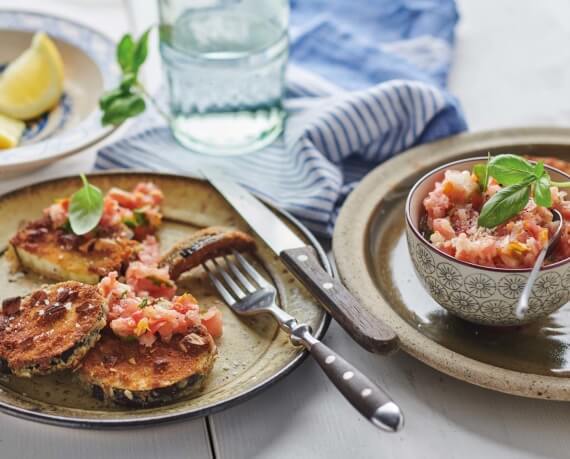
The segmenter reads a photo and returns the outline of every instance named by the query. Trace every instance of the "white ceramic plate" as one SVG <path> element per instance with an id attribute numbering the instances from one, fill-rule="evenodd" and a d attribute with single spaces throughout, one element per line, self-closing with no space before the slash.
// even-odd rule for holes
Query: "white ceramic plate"
<path id="1" fill-rule="evenodd" d="M 19 11 L 0 11 L 0 71 L 30 45 L 32 37 L 36 31 L 44 31 L 54 40 L 63 58 L 65 73 L 64 93 L 57 107 L 33 121 L 28 123 L 21 146 L 13 149 L 0 151 L 0 176 L 13 175 L 34 169 L 76 152 L 100 140 L 112 132 L 113 127 L 103 127 L 100 122 L 101 113 L 98 107 L 98 99 L 104 91 L 116 85 L 121 75 L 115 60 L 115 44 L 111 39 L 88 27 L 70 20 L 38 13 Z"/>

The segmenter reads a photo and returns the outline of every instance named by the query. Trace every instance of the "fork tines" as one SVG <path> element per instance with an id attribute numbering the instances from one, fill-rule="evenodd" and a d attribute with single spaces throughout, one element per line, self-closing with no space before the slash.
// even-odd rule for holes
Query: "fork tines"
<path id="1" fill-rule="evenodd" d="M 229 256 L 224 256 L 217 259 L 213 259 L 210 263 L 204 262 L 203 266 L 215 288 L 230 307 L 239 300 L 244 298 L 249 293 L 254 293 L 260 288 L 266 288 L 273 289 L 273 287 L 247 260 L 247 259 L 235 250 L 232 251 L 233 259 Z M 220 263 L 223 257 L 224 263 Z M 254 286 L 255 282 L 259 287 Z"/>

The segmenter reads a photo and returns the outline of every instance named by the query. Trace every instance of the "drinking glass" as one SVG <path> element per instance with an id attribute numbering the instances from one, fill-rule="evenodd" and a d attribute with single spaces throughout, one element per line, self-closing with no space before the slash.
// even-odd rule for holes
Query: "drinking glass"
<path id="1" fill-rule="evenodd" d="M 191 150 L 213 155 L 223 155 L 247 153 L 269 144 L 281 133 L 284 119 L 282 103 L 284 88 L 284 75 L 288 52 L 289 0 L 158 0 L 160 20 L 160 49 L 169 90 L 172 131 L 176 139 Z"/>

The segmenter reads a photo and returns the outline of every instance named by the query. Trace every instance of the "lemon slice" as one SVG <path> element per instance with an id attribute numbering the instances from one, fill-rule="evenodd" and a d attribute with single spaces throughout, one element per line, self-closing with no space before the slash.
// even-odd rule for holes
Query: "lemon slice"
<path id="1" fill-rule="evenodd" d="M 30 48 L 9 64 L 0 76 L 0 112 L 13 118 L 25 120 L 37 117 L 54 106 L 62 95 L 64 75 L 62 59 L 55 45 L 45 33 L 41 32 L 34 35 Z"/>
<path id="2" fill-rule="evenodd" d="M 19 120 L 14 119 L 0 114 L 0 149 L 12 148 L 18 145 L 19 141 L 21 137 L 25 127 L 25 123 Z"/>

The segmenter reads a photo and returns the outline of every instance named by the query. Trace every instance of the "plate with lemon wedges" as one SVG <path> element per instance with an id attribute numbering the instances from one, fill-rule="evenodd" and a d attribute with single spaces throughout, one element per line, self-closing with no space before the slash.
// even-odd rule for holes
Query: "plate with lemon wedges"
<path id="1" fill-rule="evenodd" d="M 113 41 L 95 30 L 70 20 L 33 12 L 0 10 L 0 177 L 22 173 L 40 167 L 88 147 L 112 132 L 113 127 L 100 125 L 101 113 L 98 106 L 98 99 L 104 91 L 116 86 L 121 74 L 115 62 L 115 45 Z"/>

